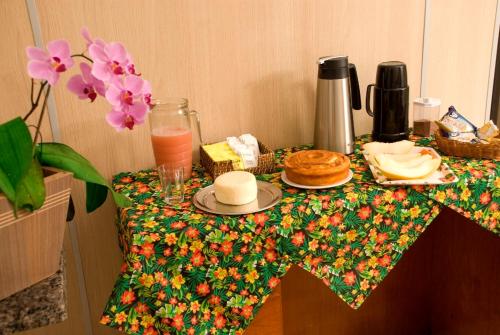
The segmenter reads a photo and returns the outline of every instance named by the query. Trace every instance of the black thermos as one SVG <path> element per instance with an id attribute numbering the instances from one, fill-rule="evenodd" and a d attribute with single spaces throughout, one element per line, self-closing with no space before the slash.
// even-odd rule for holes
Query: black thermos
<path id="1" fill-rule="evenodd" d="M 409 138 L 409 115 L 409 87 L 407 81 L 407 69 L 404 63 L 398 61 L 382 62 L 377 66 L 376 84 L 371 84 L 367 86 L 366 105 L 367 113 L 373 117 L 373 124 L 372 139 L 375 141 L 388 142 L 393 142 Z M 371 89 L 372 85 L 374 88 L 373 112 L 370 107 Z"/>

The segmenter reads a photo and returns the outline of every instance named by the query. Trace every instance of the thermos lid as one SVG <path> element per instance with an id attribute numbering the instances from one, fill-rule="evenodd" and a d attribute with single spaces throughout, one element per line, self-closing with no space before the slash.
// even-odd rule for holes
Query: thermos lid
<path id="1" fill-rule="evenodd" d="M 322 57 L 318 59 L 318 63 L 319 67 L 318 72 L 318 77 L 321 79 L 338 79 L 347 78 L 349 75 L 349 65 L 347 56 L 325 56 L 327 57 Z"/>
<path id="2" fill-rule="evenodd" d="M 414 104 L 420 105 L 424 107 L 436 107 L 441 105 L 441 100 L 437 98 L 427 97 L 420 97 L 413 100 Z"/>
<path id="3" fill-rule="evenodd" d="M 395 61 L 387 61 L 379 64 L 377 69 L 376 84 L 377 87 L 385 89 L 400 89 L 408 87 L 407 80 L 407 71 L 406 66 L 403 62 Z"/>

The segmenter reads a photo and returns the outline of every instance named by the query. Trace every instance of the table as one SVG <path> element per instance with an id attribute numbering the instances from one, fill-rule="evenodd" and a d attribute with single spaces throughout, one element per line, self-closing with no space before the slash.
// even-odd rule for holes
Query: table
<path id="1" fill-rule="evenodd" d="M 283 198 L 280 204 L 264 212 L 238 217 L 208 215 L 195 209 L 189 199 L 198 189 L 212 183 L 200 168 L 195 168 L 187 186 L 186 202 L 175 208 L 165 207 L 160 197 L 160 188 L 155 170 L 118 174 L 114 180 L 114 189 L 127 195 L 134 201 L 134 206 L 119 210 L 118 230 L 125 263 L 100 322 L 133 334 L 241 334 L 292 264 L 296 264 L 319 278 L 353 309 L 359 307 L 446 205 L 496 234 L 500 234 L 498 205 L 500 201 L 500 178 L 498 161 L 443 158 L 461 179 L 453 185 L 384 188 L 375 183 L 360 152 L 360 145 L 369 139 L 365 136 L 357 139 L 355 154 L 351 156 L 354 179 L 340 188 L 315 191 L 306 191 L 287 186 L 280 181 L 279 171 L 286 156 L 305 147 L 283 149 L 276 152 L 278 172 L 257 177 L 282 187 Z M 421 145 L 433 145 L 431 138 L 417 139 Z"/>

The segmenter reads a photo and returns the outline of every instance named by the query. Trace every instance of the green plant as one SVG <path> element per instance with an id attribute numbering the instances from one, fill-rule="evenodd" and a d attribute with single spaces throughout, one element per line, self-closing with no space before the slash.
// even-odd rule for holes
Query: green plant
<path id="1" fill-rule="evenodd" d="M 87 30 L 83 28 L 82 33 L 86 41 L 90 56 L 83 53 L 71 55 L 68 43 L 62 40 L 49 42 L 47 46 L 48 52 L 39 48 L 30 47 L 26 49 L 29 58 L 28 72 L 32 78 L 31 93 L 31 107 L 24 118 L 18 117 L 0 125 L 0 189 L 12 204 L 16 214 L 18 209 L 35 210 L 41 207 L 45 200 L 45 189 L 41 165 L 72 172 L 74 177 L 86 182 L 86 211 L 92 212 L 103 204 L 110 190 L 116 204 L 121 207 L 130 206 L 130 200 L 124 196 L 113 191 L 107 181 L 93 166 L 89 161 L 67 145 L 60 143 L 38 143 L 41 123 L 45 113 L 47 101 L 51 87 L 57 83 L 60 73 L 64 72 L 73 65 L 73 58 L 78 57 L 90 62 L 92 66 L 85 63 L 80 64 L 82 74 L 73 76 L 68 82 L 67 88 L 81 99 L 89 98 L 92 103 L 98 95 L 106 97 L 112 107 L 105 120 L 119 131 L 125 128 L 132 129 L 134 125 L 142 123 L 150 107 L 151 96 L 149 83 L 141 78 L 135 71 L 130 55 L 120 43 L 106 43 L 100 39 L 92 39 Z M 37 109 L 43 96 L 43 100 L 33 139 L 26 122 Z M 35 95 L 35 87 L 39 88 Z"/>

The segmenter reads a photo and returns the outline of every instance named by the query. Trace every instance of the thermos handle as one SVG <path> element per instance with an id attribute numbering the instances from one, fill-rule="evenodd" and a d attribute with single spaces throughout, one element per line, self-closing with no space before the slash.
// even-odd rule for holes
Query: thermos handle
<path id="1" fill-rule="evenodd" d="M 373 117 L 374 115 L 370 107 L 371 99 L 371 88 L 376 85 L 372 84 L 369 84 L 367 87 L 366 104 L 366 110 L 369 115 L 369 116 Z"/>
<path id="2" fill-rule="evenodd" d="M 356 68 L 354 64 L 350 63 L 349 66 L 349 74 L 350 78 L 351 90 L 352 108 L 355 110 L 360 110 L 362 106 L 361 105 L 361 100 L 359 84 Z"/>

